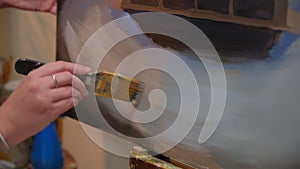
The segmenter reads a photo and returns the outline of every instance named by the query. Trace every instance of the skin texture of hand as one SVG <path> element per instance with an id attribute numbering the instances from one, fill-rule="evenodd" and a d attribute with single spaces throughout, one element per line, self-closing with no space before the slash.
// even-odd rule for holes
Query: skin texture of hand
<path id="1" fill-rule="evenodd" d="M 49 12 L 53 14 L 56 14 L 57 8 L 57 1 L 55 0 L 0 0 L 0 7 L 12 7 L 27 10 L 45 12 Z"/>
<path id="2" fill-rule="evenodd" d="M 78 104 L 78 103 L 83 97 L 89 95 L 84 83 L 72 74 L 75 69 L 76 74 L 80 75 L 87 74 L 91 69 L 71 63 L 61 61 L 49 63 L 29 73 L 29 74 L 26 78 L 9 97 L 0 108 L 0 131 L 7 142 L 11 145 L 17 144 L 40 131 L 51 122 L 69 109 Z M 57 87 L 55 87 L 55 82 L 51 75 L 54 74 L 57 80 Z"/>

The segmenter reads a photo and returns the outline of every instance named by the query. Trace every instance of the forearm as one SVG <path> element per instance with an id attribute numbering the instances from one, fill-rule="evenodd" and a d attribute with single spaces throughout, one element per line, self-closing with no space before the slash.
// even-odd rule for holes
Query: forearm
<path id="1" fill-rule="evenodd" d="M 37 132 L 31 132 L 29 128 L 29 123 L 34 123 L 35 121 L 32 122 L 30 121 L 27 123 L 22 122 L 27 118 L 32 118 L 30 117 L 31 116 L 24 114 L 28 112 L 26 110 L 22 111 L 22 109 L 24 109 L 20 103 L 20 101 L 14 98 L 11 99 L 11 96 L 0 106 L 0 132 L 2 136 L 2 143 L 0 140 L 1 147 L 3 147 L 7 148 L 7 145 L 11 146 L 14 145 L 18 144 L 23 141 Z M 21 105 L 21 108 L 17 106 L 17 105 Z"/>
<path id="2" fill-rule="evenodd" d="M 26 115 L 25 115 L 23 111 L 21 115 L 16 115 L 15 112 L 18 111 L 19 113 L 20 109 L 14 104 L 12 104 L 11 100 L 6 100 L 0 107 L 0 133 L 2 137 L 0 141 L 0 149 L 7 148 L 11 146 L 15 145 L 23 141 L 29 137 L 33 135 L 34 134 L 30 134 L 30 130 L 29 132 L 27 128 L 28 125 L 20 125 L 22 120 L 23 119 L 24 119 Z M 21 119 L 16 116 L 22 116 Z"/>
<path id="3" fill-rule="evenodd" d="M 5 136 L 2 136 L 1 132 L 0 135 L 0 151 L 2 149 L 6 149 L 4 148 L 9 149 L 9 145 L 4 137 Z"/>
<path id="4" fill-rule="evenodd" d="M 16 5 L 13 5 L 15 4 L 10 1 L 12 0 L 0 0 L 0 9 L 3 8 L 11 7 L 12 8 L 16 8 Z"/>
<path id="5" fill-rule="evenodd" d="M 51 12 L 53 13 L 56 8 L 56 0 L 0 0 L 0 8 L 9 7 L 21 9 L 25 10 L 36 11 L 47 12 Z"/>
<path id="6" fill-rule="evenodd" d="M 8 135 L 7 130 L 7 126 L 5 114 L 3 111 L 3 107 L 1 105 L 0 110 L 0 149 L 8 148 L 9 144 L 8 140 L 7 139 L 8 136 L 7 133 Z"/>
<path id="7" fill-rule="evenodd" d="M 9 7 L 21 9 L 30 10 L 34 10 L 36 7 L 37 9 L 36 5 L 38 2 L 39 1 L 35 2 L 29 2 L 22 0 L 0 0 L 0 9 L 2 8 Z M 42 1 L 44 0 L 40 0 Z"/>
<path id="8" fill-rule="evenodd" d="M 6 7 L 6 3 L 4 2 L 2 1 L 4 0 L 0 0 L 0 9 Z"/>
<path id="9" fill-rule="evenodd" d="M 56 8 L 57 4 L 56 0 L 0 0 L 0 8 L 7 7 L 11 7 L 20 9 L 33 11 L 48 12 L 55 14 L 56 14 Z"/>

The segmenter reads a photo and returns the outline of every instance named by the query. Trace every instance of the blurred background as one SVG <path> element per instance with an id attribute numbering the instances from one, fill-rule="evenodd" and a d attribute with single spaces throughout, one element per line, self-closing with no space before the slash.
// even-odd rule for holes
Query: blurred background
<path id="1" fill-rule="evenodd" d="M 1 65 L 5 67 L 1 73 L 7 76 L 0 82 L 3 82 L 2 87 L 6 90 L 11 91 L 19 84 L 23 77 L 14 72 L 13 65 L 16 60 L 21 57 L 31 58 L 45 62 L 50 62 L 56 60 L 56 16 L 49 14 L 25 11 L 7 8 L 7 9 L 0 9 L 0 19 L 1 23 L 0 30 L 0 57 Z M 83 131 L 77 121 L 66 117 L 60 120 L 62 121 L 59 130 L 61 142 L 64 149 L 69 152 L 76 162 L 78 169 L 93 169 L 116 168 L 120 169 L 124 168 L 128 168 L 128 159 L 116 156 L 104 151 L 92 142 Z M 270 52 L 271 59 L 277 59 L 281 57 L 280 52 L 284 51 L 294 41 L 298 39 L 299 35 L 295 33 L 283 32 L 280 42 Z M 299 12 L 300 10 L 300 0 L 289 0 L 289 8 Z M 292 18 L 288 18 L 288 24 L 297 26 L 299 20 L 293 20 Z M 120 1 L 113 1 L 113 6 L 120 6 Z M 293 12 L 289 12 L 290 15 L 300 15 Z M 100 137 L 103 133 L 99 129 L 98 133 Z M 4 97 L 7 97 L 6 93 L 4 93 Z M 298 29 L 293 32 L 299 31 Z"/>

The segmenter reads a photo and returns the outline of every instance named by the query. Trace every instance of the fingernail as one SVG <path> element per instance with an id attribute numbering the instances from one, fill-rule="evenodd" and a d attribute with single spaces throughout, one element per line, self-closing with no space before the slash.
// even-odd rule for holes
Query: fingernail
<path id="1" fill-rule="evenodd" d="M 90 91 L 86 90 L 84 92 L 84 96 L 88 96 L 89 92 Z"/>
<path id="2" fill-rule="evenodd" d="M 78 105 L 79 104 L 79 100 L 76 98 L 74 98 L 73 101 L 74 106 Z"/>
<path id="3" fill-rule="evenodd" d="M 91 68 L 87 67 L 83 67 L 84 71 L 86 71 L 88 74 L 91 70 Z"/>
<path id="4" fill-rule="evenodd" d="M 91 68 L 83 66 L 79 65 L 81 66 L 77 66 L 75 72 L 76 73 L 89 73 L 91 70 Z"/>

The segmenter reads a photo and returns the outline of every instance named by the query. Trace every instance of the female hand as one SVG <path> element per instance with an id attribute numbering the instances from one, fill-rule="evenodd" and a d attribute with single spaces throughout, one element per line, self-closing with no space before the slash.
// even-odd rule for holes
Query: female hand
<path id="1" fill-rule="evenodd" d="M 0 5 L 2 1 L 2 6 L 13 7 L 26 10 L 38 11 L 45 12 L 49 12 L 55 14 L 56 14 L 57 8 L 57 1 L 55 0 L 0 0 Z"/>
<path id="2" fill-rule="evenodd" d="M 83 82 L 73 75 L 73 71 L 76 70 L 76 74 L 80 75 L 87 74 L 90 70 L 89 68 L 71 63 L 60 61 L 57 62 L 49 63 L 29 73 L 27 77 L 17 88 L 4 103 L 0 108 L 0 131 L 7 142 L 11 145 L 17 144 L 40 131 L 51 122 L 78 103 L 84 96 L 88 95 L 88 92 Z"/>

